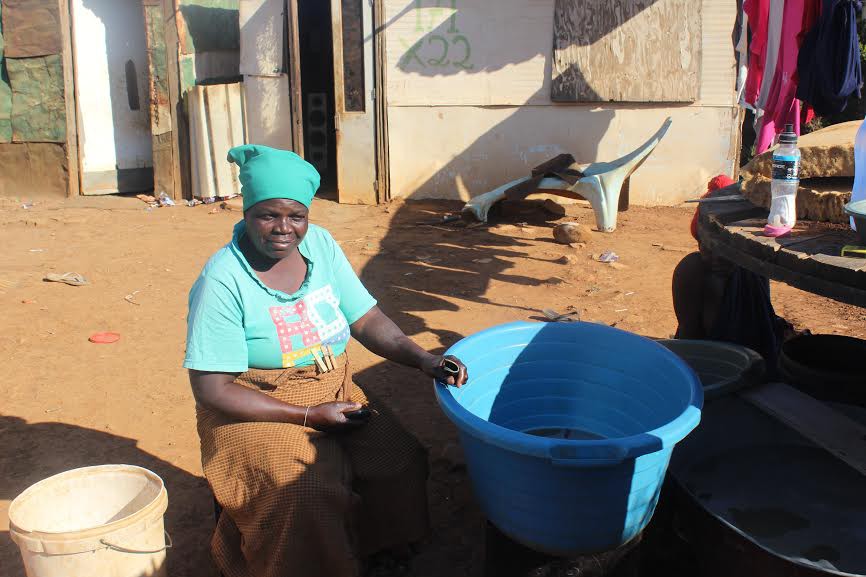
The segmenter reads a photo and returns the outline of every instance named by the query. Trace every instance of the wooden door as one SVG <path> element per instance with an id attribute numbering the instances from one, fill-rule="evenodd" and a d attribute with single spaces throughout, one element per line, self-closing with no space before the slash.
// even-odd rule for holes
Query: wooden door
<path id="1" fill-rule="evenodd" d="M 153 189 L 152 144 L 149 114 L 148 62 L 143 11 L 139 0 L 72 0 L 73 51 L 75 62 L 75 82 L 77 95 L 82 194 L 94 194 L 149 191 Z"/>
<path id="2" fill-rule="evenodd" d="M 376 131 L 374 97 L 374 59 L 372 6 L 370 0 L 331 0 L 331 6 L 334 53 L 334 77 L 338 199 L 340 203 L 357 204 L 376 204 L 378 200 L 376 180 Z"/>

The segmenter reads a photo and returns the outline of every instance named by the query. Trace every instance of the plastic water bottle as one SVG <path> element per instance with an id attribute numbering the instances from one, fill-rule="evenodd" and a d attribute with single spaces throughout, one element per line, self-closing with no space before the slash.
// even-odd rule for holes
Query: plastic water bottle
<path id="1" fill-rule="evenodd" d="M 796 223 L 796 197 L 799 185 L 799 178 L 801 154 L 797 146 L 797 134 L 793 131 L 793 124 L 786 124 L 784 132 L 780 135 L 778 148 L 774 151 L 772 159 L 771 204 L 765 234 L 769 236 L 780 236 L 789 232 Z"/>
<path id="2" fill-rule="evenodd" d="M 854 149 L 855 171 L 855 177 L 852 191 L 851 202 L 866 200 L 866 119 L 863 120 L 855 138 Z M 851 228 L 856 230 L 856 224 L 851 216 L 850 221 Z"/>

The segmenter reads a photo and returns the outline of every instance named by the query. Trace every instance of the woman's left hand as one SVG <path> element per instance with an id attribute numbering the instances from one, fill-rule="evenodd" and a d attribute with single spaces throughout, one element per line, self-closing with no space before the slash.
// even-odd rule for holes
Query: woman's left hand
<path id="1" fill-rule="evenodd" d="M 451 355 L 443 356 L 430 355 L 430 358 L 422 365 L 421 370 L 426 374 L 443 383 L 460 388 L 468 380 L 468 372 L 466 366 L 457 358 Z M 456 373 L 446 370 L 445 365 L 446 359 L 457 368 Z"/>

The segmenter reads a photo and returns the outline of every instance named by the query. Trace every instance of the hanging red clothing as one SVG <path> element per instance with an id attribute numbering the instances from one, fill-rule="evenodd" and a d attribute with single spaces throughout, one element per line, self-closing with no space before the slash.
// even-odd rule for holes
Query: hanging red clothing
<path id="1" fill-rule="evenodd" d="M 766 57 L 769 14 L 770 0 L 744 0 L 743 9 L 748 18 L 748 24 L 751 31 L 751 38 L 749 48 L 749 69 L 743 97 L 745 103 L 753 106 L 756 102 L 759 94 L 764 72 L 764 68 Z"/>
<path id="2" fill-rule="evenodd" d="M 800 103 L 795 97 L 798 83 L 797 68 L 799 51 L 806 34 L 816 22 L 820 9 L 820 0 L 785 0 L 778 59 L 769 94 L 764 106 L 764 113 L 761 119 L 756 142 L 756 152 L 760 154 L 768 149 L 773 143 L 777 134 L 783 130 L 786 123 L 793 123 L 796 133 L 800 134 Z"/>

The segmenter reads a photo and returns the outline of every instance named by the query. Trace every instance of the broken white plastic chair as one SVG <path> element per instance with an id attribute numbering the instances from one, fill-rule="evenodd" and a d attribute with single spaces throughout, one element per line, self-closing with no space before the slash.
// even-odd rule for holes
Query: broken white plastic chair
<path id="1" fill-rule="evenodd" d="M 642 164 L 663 138 L 672 123 L 672 118 L 667 118 L 660 129 L 646 142 L 630 154 L 610 162 L 597 162 L 578 167 L 584 175 L 573 185 L 559 178 L 547 177 L 542 180 L 533 194 L 553 194 L 569 198 L 589 200 L 596 217 L 597 227 L 600 231 L 611 232 L 615 230 L 617 221 L 617 213 L 620 201 L 620 195 L 624 185 L 634 171 Z M 468 202 L 462 210 L 463 214 L 481 222 L 486 222 L 490 208 L 506 197 L 506 192 L 514 186 L 527 181 L 533 177 L 523 177 L 475 197 Z"/>

